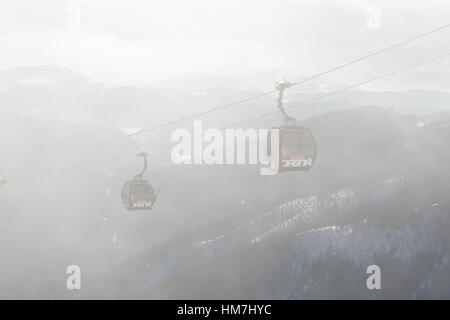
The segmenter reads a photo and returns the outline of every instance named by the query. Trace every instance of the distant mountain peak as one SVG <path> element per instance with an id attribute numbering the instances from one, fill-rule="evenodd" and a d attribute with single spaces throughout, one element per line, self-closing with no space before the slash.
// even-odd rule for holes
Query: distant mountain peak
<path id="1" fill-rule="evenodd" d="M 0 72 L 0 82 L 4 85 L 14 83 L 18 83 L 27 79 L 39 78 L 40 79 L 51 79 L 55 80 L 62 79 L 75 79 L 87 81 L 93 81 L 87 76 L 82 74 L 63 67 L 50 65 L 36 65 L 34 66 L 22 66 L 4 70 Z"/>

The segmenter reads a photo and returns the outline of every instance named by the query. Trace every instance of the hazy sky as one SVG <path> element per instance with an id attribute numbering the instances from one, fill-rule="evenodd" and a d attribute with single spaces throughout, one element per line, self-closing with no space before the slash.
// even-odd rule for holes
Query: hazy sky
<path id="1" fill-rule="evenodd" d="M 170 0 L 159 1 L 137 0 L 85 0 L 73 1 L 51 0 L 1 0 L 0 5 L 0 69 L 26 65 L 57 65 L 70 68 L 100 80 L 126 84 L 143 84 L 188 73 L 222 74 L 236 76 L 255 74 L 270 74 L 289 77 L 293 80 L 305 75 L 321 71 L 399 41 L 443 25 L 450 23 L 450 2 L 446 0 L 378 0 L 374 1 L 338 0 Z M 449 29 L 335 75 L 336 79 L 350 82 L 359 81 L 390 70 L 450 52 Z M 450 62 L 446 60 L 419 70 L 427 74 L 438 72 L 447 74 L 450 70 Z"/>

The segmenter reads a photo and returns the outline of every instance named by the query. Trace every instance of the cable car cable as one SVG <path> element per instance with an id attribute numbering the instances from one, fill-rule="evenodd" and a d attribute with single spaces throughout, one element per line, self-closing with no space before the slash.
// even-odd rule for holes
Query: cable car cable
<path id="1" fill-rule="evenodd" d="M 400 69 L 366 80 L 331 92 L 291 105 L 283 108 L 286 109 L 290 109 L 305 105 L 310 103 L 341 92 L 344 91 L 355 88 L 361 85 L 366 84 L 378 80 L 415 68 L 450 56 L 450 53 L 439 56 L 435 58 L 428 60 Z M 254 121 L 273 115 L 278 114 L 278 111 L 273 111 L 245 120 L 220 128 L 223 130 Z M 152 149 L 152 151 L 160 151 L 176 145 L 176 143 L 171 143 L 155 149 Z M 196 136 L 191 139 L 196 139 L 202 136 Z"/>
<path id="2" fill-rule="evenodd" d="M 199 117 L 216 111 L 234 106 L 242 103 L 251 101 L 277 92 L 279 90 L 272 90 L 270 91 L 223 105 L 214 108 L 190 115 L 185 116 L 156 126 L 141 130 L 132 134 L 128 134 L 94 144 L 89 146 L 63 153 L 48 157 L 36 163 L 37 164 L 51 160 L 64 157 L 78 153 L 87 151 L 106 145 L 132 137 L 146 133 L 172 125 L 187 120 Z M 394 44 L 387 47 L 351 61 L 299 81 L 292 83 L 292 86 L 298 85 L 346 67 L 356 63 L 388 51 L 437 32 L 449 28 L 450 24 L 448 24 Z"/>
<path id="3" fill-rule="evenodd" d="M 368 83 L 392 76 L 405 71 L 430 63 L 434 62 L 438 60 L 443 59 L 450 56 L 450 53 L 448 53 L 437 57 L 423 61 L 410 66 L 406 67 L 363 81 L 357 83 L 319 96 L 285 107 L 285 109 L 292 109 L 336 94 Z M 231 124 L 221 128 L 221 130 L 232 128 L 236 126 L 244 124 L 277 114 L 278 114 L 278 111 L 273 111 L 245 120 Z M 90 163 L 78 166 L 65 168 L 58 170 L 53 171 L 53 173 L 58 172 L 91 166 L 104 163 L 103 160 L 102 162 Z M 172 147 L 178 143 L 171 143 L 154 149 L 151 149 L 151 151 L 155 152 L 164 150 L 168 148 Z M 120 161 L 126 159 L 130 159 L 130 156 L 125 158 L 115 159 L 104 161 L 107 163 Z M 195 136 L 190 139 L 192 140 L 197 139 L 203 136 Z"/>

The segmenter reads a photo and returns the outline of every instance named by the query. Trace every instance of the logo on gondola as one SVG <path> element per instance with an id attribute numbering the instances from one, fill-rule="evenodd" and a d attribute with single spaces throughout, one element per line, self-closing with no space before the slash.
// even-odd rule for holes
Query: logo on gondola
<path id="1" fill-rule="evenodd" d="M 313 159 L 311 158 L 306 158 L 303 156 L 294 156 L 290 158 L 292 159 L 286 160 L 282 160 L 282 166 L 283 168 L 292 167 L 312 167 L 313 163 Z"/>
<path id="2" fill-rule="evenodd" d="M 133 203 L 133 207 L 134 209 L 139 208 L 151 208 L 152 206 L 152 202 L 150 201 L 138 201 Z"/>

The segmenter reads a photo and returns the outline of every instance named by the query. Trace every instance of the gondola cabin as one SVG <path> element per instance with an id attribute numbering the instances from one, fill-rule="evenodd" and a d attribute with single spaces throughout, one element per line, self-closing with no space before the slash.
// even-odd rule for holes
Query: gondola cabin
<path id="1" fill-rule="evenodd" d="M 153 206 L 156 201 L 157 196 L 151 184 L 147 180 L 141 179 L 135 179 L 130 181 L 126 181 L 122 189 L 121 196 L 123 204 L 127 210 L 133 211 L 140 210 L 151 210 Z"/>
<path id="2" fill-rule="evenodd" d="M 133 180 L 126 181 L 122 188 L 121 197 L 123 204 L 126 209 L 130 211 L 151 210 L 156 202 L 158 196 L 149 182 L 143 178 L 143 176 L 147 168 L 147 160 L 148 154 L 144 152 L 138 155 L 138 156 L 143 158 L 144 162 L 144 168 L 139 174 L 135 176 Z"/>
<path id="3" fill-rule="evenodd" d="M 308 128 L 295 125 L 293 126 L 283 126 L 275 129 L 279 129 L 279 172 L 294 171 L 308 171 L 313 167 L 317 153 L 315 140 Z M 272 155 L 270 146 L 271 138 L 269 132 L 268 143 L 268 154 Z"/>

